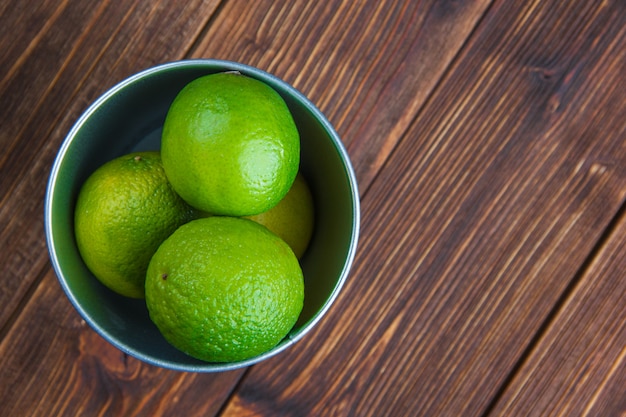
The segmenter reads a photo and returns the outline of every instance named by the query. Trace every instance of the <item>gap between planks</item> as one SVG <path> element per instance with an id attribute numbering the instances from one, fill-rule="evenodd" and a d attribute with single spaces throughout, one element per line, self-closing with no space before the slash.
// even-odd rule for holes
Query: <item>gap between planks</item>
<path id="1" fill-rule="evenodd" d="M 482 416 L 487 417 L 490 415 L 510 385 L 520 369 L 522 369 L 533 353 L 540 344 L 547 330 L 552 327 L 556 319 L 568 300 L 576 291 L 576 289 L 581 282 L 596 258 L 600 254 L 611 239 L 612 235 L 615 231 L 618 224 L 622 221 L 626 221 L 626 201 L 623 201 L 621 205 L 579 268 L 543 322 L 539 327 L 536 333 L 522 353 L 517 361 L 486 408 Z"/>

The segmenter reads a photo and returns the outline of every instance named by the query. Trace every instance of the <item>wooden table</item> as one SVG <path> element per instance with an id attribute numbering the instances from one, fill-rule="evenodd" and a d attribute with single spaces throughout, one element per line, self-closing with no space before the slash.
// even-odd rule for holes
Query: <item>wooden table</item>
<path id="1" fill-rule="evenodd" d="M 624 0 L 474 0 L 279 1 L 209 0 L 170 1 L 0 0 L 0 305 L 0 416 L 210 416 L 526 416 L 623 416 L 626 411 L 626 4 Z M 83 322 L 66 298 L 51 267 L 44 237 L 43 210 L 45 187 L 53 159 L 70 127 L 95 98 L 124 77 L 153 65 L 186 58 L 223 58 L 259 67 L 295 85 L 326 114 L 341 136 L 357 171 L 362 205 L 361 239 L 353 268 L 340 296 L 318 327 L 287 351 L 263 363 L 240 370 L 215 374 L 180 373 L 147 365 L 113 348 Z"/>

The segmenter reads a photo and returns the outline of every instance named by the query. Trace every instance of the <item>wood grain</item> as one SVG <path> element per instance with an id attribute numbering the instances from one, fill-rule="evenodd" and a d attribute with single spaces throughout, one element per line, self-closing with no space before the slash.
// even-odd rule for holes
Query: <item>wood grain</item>
<path id="1" fill-rule="evenodd" d="M 214 1 L 187 2 L 185 7 L 174 8 L 164 7 L 169 2 L 111 1 L 98 2 L 98 8 L 87 2 L 42 2 L 34 8 L 4 2 L 6 12 L 1 17 L 3 31 L 16 33 L 23 25 L 29 25 L 30 38 L 14 40 L 12 36 L 0 37 L 0 50 L 7 51 L 0 56 L 0 123 L 3 127 L 0 132 L 0 247 L 12 249 L 0 251 L 0 262 L 7 277 L 0 286 L 0 330 L 4 327 L 12 313 L 47 266 L 48 258 L 43 229 L 43 209 L 45 189 L 53 159 L 64 137 L 80 114 L 98 95 L 132 73 L 161 61 L 181 58 L 190 47 L 195 35 L 209 18 L 218 4 Z M 162 30 L 165 21 L 169 30 Z"/>
<path id="2" fill-rule="evenodd" d="M 169 2 L 122 1 L 93 3 L 64 1 L 37 4 L 32 10 L 26 3 L 2 4 L 1 30 L 10 32 L 23 24 L 33 27 L 24 33 L 32 34 L 31 38 L 2 37 L 0 65 L 0 98 L 3 110 L 0 143 L 3 150 L 0 161 L 0 262 L 4 267 L 0 293 L 0 415 L 175 415 L 181 401 L 192 414 L 215 415 L 243 371 L 216 376 L 175 373 L 148 366 L 122 354 L 97 335 L 82 322 L 63 294 L 50 267 L 43 232 L 43 204 L 46 181 L 54 157 L 63 138 L 80 113 L 100 94 L 115 83 L 137 71 L 160 62 L 184 57 L 197 35 L 219 4 L 214 1 L 195 1 L 176 8 L 168 7 Z"/>
<path id="3" fill-rule="evenodd" d="M 374 54 L 370 44 L 356 37 L 343 36 L 339 45 L 332 43 L 338 41 L 331 36 L 335 31 L 326 27 L 337 20 L 351 21 L 350 14 L 357 10 L 351 7 L 341 10 L 330 8 L 325 12 L 307 10 L 312 4 L 304 2 L 278 8 L 267 2 L 264 6 L 250 7 L 250 3 L 231 3 L 221 9 L 202 39 L 210 39 L 208 43 L 201 42 L 196 45 L 192 56 L 205 56 L 234 59 L 281 71 L 273 66 L 288 62 L 287 68 L 298 68 L 297 72 L 282 74 L 287 78 L 299 78 L 302 87 L 327 100 L 325 107 L 332 106 L 334 96 L 337 101 L 349 100 L 353 91 L 361 91 L 354 84 L 358 79 L 346 69 L 355 63 L 361 66 L 359 70 L 363 75 L 374 70 L 390 57 L 383 54 L 373 61 L 367 60 L 361 62 L 363 54 Z M 145 405 L 138 404 L 138 398 L 128 400 L 110 393 L 110 386 L 121 392 L 137 392 L 141 384 L 139 374 L 151 373 L 150 378 L 157 379 L 161 374 L 145 366 L 140 366 L 130 358 L 124 358 L 105 342 L 87 329 L 83 329 L 80 338 L 89 338 L 87 353 L 82 355 L 77 348 L 68 349 L 76 336 L 58 339 L 58 330 L 53 329 L 40 335 L 40 339 L 31 339 L 28 330 L 42 320 L 42 311 L 27 308 L 33 305 L 45 305 L 53 300 L 60 304 L 59 309 L 65 316 L 52 318 L 62 323 L 76 319 L 76 315 L 69 314 L 69 303 L 45 295 L 51 292 L 58 293 L 54 280 L 48 280 L 49 272 L 45 257 L 36 257 L 32 250 L 32 243 L 41 236 L 35 236 L 24 242 L 18 242 L 17 249 L 29 247 L 26 262 L 14 260 L 21 270 L 14 271 L 15 275 L 30 273 L 33 280 L 33 270 L 43 270 L 47 277 L 40 283 L 35 277 L 32 298 L 22 304 L 16 303 L 8 307 L 26 306 L 19 316 L 9 323 L 7 338 L 14 343 L 30 346 L 40 340 L 53 344 L 45 359 L 47 363 L 62 365 L 72 363 L 72 368 L 59 369 L 53 365 L 33 365 L 23 377 L 8 380 L 15 390 L 23 389 L 26 383 L 30 387 L 37 378 L 52 380 L 54 386 L 64 386 L 68 384 L 79 387 L 72 391 L 50 391 L 46 385 L 29 393 L 34 398 L 42 398 L 40 403 L 43 411 L 49 406 L 66 407 L 67 411 L 87 408 L 95 410 L 99 407 L 111 411 L 121 411 L 125 414 L 142 413 L 163 405 L 156 400 L 148 400 Z M 115 28 L 116 32 L 105 35 L 87 30 L 77 42 L 74 53 L 64 58 L 70 61 L 59 72 L 56 83 L 69 82 L 77 70 L 88 71 L 91 76 L 83 78 L 80 85 L 72 86 L 72 95 L 59 97 L 63 90 L 59 87 L 52 89 L 48 98 L 43 98 L 42 111 L 60 100 L 68 100 L 64 109 L 54 113 L 52 117 L 60 126 L 46 133 L 54 138 L 52 145 L 39 144 L 44 151 L 43 157 L 35 153 L 31 147 L 21 146 L 16 139 L 12 153 L 18 155 L 20 159 L 31 158 L 39 164 L 37 170 L 24 168 L 30 175 L 34 173 L 45 176 L 55 148 L 73 120 L 106 86 L 101 84 L 115 74 L 122 77 L 144 62 L 140 59 L 123 64 L 114 53 L 120 49 L 131 51 L 133 47 L 123 44 L 136 36 L 131 28 L 140 16 L 132 13 L 132 3 L 127 11 L 122 7 L 118 8 L 119 20 L 105 24 L 97 19 L 112 19 L 108 11 L 96 16 L 90 27 Z M 362 30 L 369 36 L 375 36 L 378 31 L 387 35 L 373 44 L 377 48 L 406 48 L 410 45 L 389 45 L 397 38 L 407 43 L 413 35 L 407 31 L 416 29 L 409 23 L 415 23 L 417 11 L 412 11 L 412 20 L 404 21 L 402 12 L 411 6 L 406 4 L 390 12 L 378 7 L 370 17 L 369 11 L 376 4 L 372 3 L 368 8 L 363 8 L 360 13 L 369 19 L 369 27 L 358 26 L 350 29 L 357 35 Z M 333 47 L 335 54 L 343 50 L 353 50 L 355 46 L 359 47 L 341 69 L 341 78 L 335 79 L 335 74 L 327 74 L 311 83 L 316 77 L 306 78 L 302 77 L 312 58 L 321 59 Z M 437 64 L 424 80 L 430 85 L 434 85 L 446 67 L 479 15 L 475 8 L 466 13 L 467 26 L 462 25 L 454 32 L 456 43 L 450 43 L 446 52 L 432 55 L 431 62 Z M 194 376 L 181 377 L 178 381 L 165 373 L 166 383 L 149 388 L 165 398 L 176 397 L 176 384 L 185 384 L 193 388 L 198 386 L 193 382 Z M 322 36 L 325 47 L 321 48 L 314 34 L 309 34 L 305 43 L 310 47 L 298 49 L 299 56 L 286 58 L 291 53 L 295 40 L 288 37 L 300 35 L 301 25 L 316 27 L 316 33 Z M 214 28 L 248 28 L 259 24 L 257 48 L 248 49 L 248 30 L 237 36 Z M 286 40 L 272 36 L 278 28 L 271 21 L 280 16 L 287 20 L 297 19 Z M 424 20 L 424 31 L 437 29 L 433 22 L 441 23 L 445 16 L 441 11 L 442 5 L 428 4 L 427 12 L 440 14 L 438 18 L 431 17 Z M 21 362 L 42 363 L 41 350 L 24 349 L 25 355 Z M 138 45 L 147 44 L 154 31 L 142 26 L 135 29 L 142 36 L 133 42 Z M 7 186 L 15 187 L 23 195 L 34 190 L 34 185 L 15 180 Z M 19 287 L 5 293 L 7 299 L 14 299 L 23 294 L 29 283 L 26 279 Z M 7 399 L 7 404 L 16 409 L 29 403 L 30 398 L 18 396 L 11 400 Z M 30 198 L 30 202 L 35 204 L 31 211 L 20 214 L 16 213 L 17 221 L 23 216 L 32 220 L 31 212 L 41 209 L 39 199 Z M 17 235 L 19 228 L 15 224 L 4 231 L 7 240 Z M 259 50 L 273 49 L 263 42 L 279 45 L 275 54 L 259 54 Z M 229 388 L 241 373 L 232 373 L 226 382 L 217 383 Z M 102 51 L 95 47 L 93 37 L 108 42 L 104 47 L 109 49 Z M 352 105 L 344 104 L 342 108 L 333 112 L 339 116 L 341 111 L 358 111 Z M 209 396 L 217 401 L 229 390 L 217 390 Z M 164 43 L 155 49 L 161 51 L 167 46 L 175 56 L 175 48 Z M 347 91 L 339 87 L 351 78 L 352 87 Z M 6 357 L 13 357 L 18 353 L 5 346 Z M 87 393 L 92 391 L 99 393 L 84 404 Z M 70 403 L 55 403 L 55 394 L 62 397 Z M 404 83 L 408 89 L 415 89 L 414 80 L 409 80 Z M 113 368 L 123 373 L 102 372 L 100 368 Z M 19 203 L 17 199 L 5 200 L 14 207 Z M 83 380 L 91 376 L 96 378 L 86 385 Z M 8 171 L 17 169 L 6 164 L 2 167 Z M 154 17 L 154 26 L 165 16 Z M 100 356 L 101 362 L 85 364 Z M 77 377 L 75 368 L 83 369 Z M 327 94 L 326 88 L 331 88 L 332 96 Z M 395 85 L 405 81 L 396 78 Z M 424 100 L 424 94 L 414 104 Z M 14 373 L 18 368 L 7 367 Z M 459 14 L 454 14 L 454 19 L 460 19 Z M 322 71 L 318 66 L 311 71 Z M 158 56 L 153 56 L 151 60 L 159 60 Z M 381 81 L 362 79 L 374 83 Z M 127 55 L 121 53 L 121 61 Z M 131 372 L 133 377 L 123 376 Z M 34 260 L 41 263 L 34 266 Z M 320 15 L 328 20 L 320 20 Z M 89 55 L 97 51 L 99 55 Z M 236 20 L 238 24 L 229 25 Z"/>
<path id="4" fill-rule="evenodd" d="M 0 1 L 0 255 L 4 271 L 0 283 L 0 415 L 287 415 L 499 415 L 579 413 L 609 415 L 624 412 L 624 263 L 626 180 L 626 3 L 619 0 L 561 2 L 497 0 L 343 1 L 195 0 L 181 4 L 157 0 L 84 2 L 74 0 Z M 116 350 L 82 322 L 61 291 L 47 260 L 42 219 L 45 182 L 56 151 L 73 122 L 96 97 L 119 80 L 149 65 L 185 57 L 226 58 L 254 65 L 291 82 L 324 111 L 339 132 L 355 165 L 362 195 L 362 236 L 354 268 L 339 299 L 316 329 L 284 353 L 250 369 L 220 374 L 182 374 L 149 366 Z"/>
<path id="5" fill-rule="evenodd" d="M 441 0 L 380 2 L 376 1 L 336 1 L 314 2 L 303 0 L 281 4 L 270 0 L 258 1 L 252 8 L 246 0 L 228 1 L 216 21 L 198 43 L 191 56 L 232 59 L 249 63 L 279 76 L 306 94 L 328 117 L 350 152 L 361 190 L 366 189 L 467 38 L 490 3 L 486 0 L 467 2 Z"/>
<path id="6" fill-rule="evenodd" d="M 496 404 L 491 415 L 512 416 L 530 415 L 553 416 L 620 416 L 626 414 L 626 294 L 626 218 L 622 210 L 620 221 L 600 247 L 580 279 L 575 282 L 573 288 L 530 354 L 525 359 L 521 367 Z"/>
<path id="7" fill-rule="evenodd" d="M 23 312 L 0 344 L 0 414 L 8 416 L 97 416 L 134 416 L 179 415 L 181 409 L 185 409 L 185 415 L 215 415 L 241 375 L 242 370 L 215 374 L 181 373 L 150 366 L 119 351 L 95 333 L 73 310 L 57 282 L 54 273 L 51 269 L 45 276 L 33 295 L 34 302 L 27 303 Z"/>
<path id="8" fill-rule="evenodd" d="M 423 109 L 362 199 L 363 221 L 362 237 L 354 268 L 343 293 L 317 329 L 281 356 L 252 368 L 223 415 L 405 415 L 480 415 L 490 408 L 490 404 L 581 267 L 626 198 L 626 103 L 624 99 L 626 23 L 623 2 L 579 3 L 579 7 L 546 1 L 521 2 L 495 2 L 450 72 Z M 605 276 L 609 288 L 621 276 Z"/>

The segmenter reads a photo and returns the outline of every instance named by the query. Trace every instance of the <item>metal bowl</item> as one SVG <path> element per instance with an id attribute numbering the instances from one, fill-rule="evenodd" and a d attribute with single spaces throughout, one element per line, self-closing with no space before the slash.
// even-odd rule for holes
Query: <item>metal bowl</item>
<path id="1" fill-rule="evenodd" d="M 284 350 L 300 339 L 315 326 L 331 306 L 346 280 L 355 254 L 359 232 L 360 212 L 357 184 L 349 157 L 339 137 L 327 119 L 305 96 L 283 81 L 259 69 L 235 62 L 203 59 L 171 62 L 145 70 L 117 84 L 92 104 L 78 120 L 65 139 L 59 151 L 50 174 L 45 203 L 45 230 L 51 261 L 64 292 L 83 319 L 99 334 L 118 349 L 149 364 L 180 371 L 211 372 L 231 370 L 260 362 Z M 259 356 L 244 361 L 231 363 L 211 363 L 200 361 L 181 352 L 169 344 L 150 320 L 144 300 L 125 298 L 104 287 L 85 266 L 77 249 L 74 234 L 74 208 L 78 192 L 86 178 L 103 163 L 131 151 L 159 149 L 162 124 L 168 109 L 175 96 L 189 82 L 202 75 L 234 70 L 267 83 L 283 97 L 292 113 L 301 135 L 301 171 L 309 183 L 314 198 L 315 212 L 315 230 L 308 249 L 301 261 L 305 282 L 305 302 L 301 315 L 288 336 L 272 349 Z"/>

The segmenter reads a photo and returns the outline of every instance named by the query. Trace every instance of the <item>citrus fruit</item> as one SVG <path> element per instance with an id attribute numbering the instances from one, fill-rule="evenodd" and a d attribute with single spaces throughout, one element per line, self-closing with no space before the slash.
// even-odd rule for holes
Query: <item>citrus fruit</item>
<path id="1" fill-rule="evenodd" d="M 299 260 L 302 257 L 309 243 L 313 232 L 314 222 L 314 211 L 312 195 L 305 179 L 301 173 L 299 173 L 287 195 L 275 206 L 266 212 L 256 215 L 247 217 L 264 226 L 284 240 L 292 249 Z"/>
<path id="2" fill-rule="evenodd" d="M 75 209 L 75 233 L 78 249 L 85 263 L 97 279 L 110 289 L 122 295 L 134 298 L 143 298 L 145 275 L 151 257 L 161 243 L 178 227 L 194 217 L 194 210 L 177 195 L 167 181 L 158 152 L 141 152 L 126 155 L 105 163 L 89 176 L 79 192 Z"/>
<path id="3" fill-rule="evenodd" d="M 163 242 L 150 262 L 146 278 L 146 302 L 150 317 L 166 340 L 175 347 L 193 357 L 210 362 L 231 362 L 244 360 L 261 354 L 277 345 L 293 327 L 302 309 L 304 293 L 303 275 L 297 259 L 287 244 L 264 227 L 250 220 L 241 218 L 215 216 L 194 220 L 182 226 Z"/>
<path id="4" fill-rule="evenodd" d="M 161 149 L 164 167 L 171 184 L 181 197 L 197 209 L 217 215 L 241 216 L 257 214 L 266 211 L 278 203 L 288 191 L 298 171 L 300 156 L 300 143 L 299 134 L 292 116 L 285 102 L 277 92 L 263 82 L 235 72 L 224 72 L 200 77 L 187 84 L 178 94 L 169 108 L 164 124 L 161 141 Z"/>

